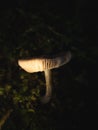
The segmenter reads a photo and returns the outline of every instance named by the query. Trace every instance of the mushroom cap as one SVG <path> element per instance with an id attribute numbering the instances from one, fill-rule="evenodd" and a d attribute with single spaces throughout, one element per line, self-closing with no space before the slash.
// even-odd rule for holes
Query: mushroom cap
<path id="1" fill-rule="evenodd" d="M 18 65 L 23 69 L 29 73 L 37 72 L 41 72 L 47 70 L 48 69 L 52 69 L 57 68 L 69 62 L 71 58 L 71 53 L 69 52 L 64 53 L 66 54 L 54 56 L 52 57 L 48 57 L 47 59 L 47 56 L 34 58 L 30 59 L 26 59 L 22 60 L 24 59 L 18 60 Z"/>

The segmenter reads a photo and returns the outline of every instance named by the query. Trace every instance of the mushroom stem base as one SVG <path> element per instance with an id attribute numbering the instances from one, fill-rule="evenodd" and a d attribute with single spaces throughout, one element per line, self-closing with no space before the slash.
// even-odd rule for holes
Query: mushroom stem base
<path id="1" fill-rule="evenodd" d="M 41 102 L 44 103 L 48 103 L 50 101 L 52 93 L 52 79 L 51 70 L 45 70 L 44 73 L 45 73 L 46 87 L 46 92 L 44 97 L 42 97 Z"/>

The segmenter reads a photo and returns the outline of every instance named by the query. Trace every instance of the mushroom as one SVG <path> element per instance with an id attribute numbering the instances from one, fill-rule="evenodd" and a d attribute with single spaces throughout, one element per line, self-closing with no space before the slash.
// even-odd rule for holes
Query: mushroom
<path id="1" fill-rule="evenodd" d="M 50 102 L 48 101 L 51 99 L 52 89 L 52 79 L 51 70 L 55 68 L 57 68 L 69 62 L 71 58 L 71 54 L 68 50 L 68 52 L 61 54 L 60 54 L 56 56 L 50 56 L 38 57 L 30 59 L 22 59 L 18 60 L 18 65 L 27 72 L 29 73 L 40 72 L 44 71 L 45 75 L 46 85 L 46 92 L 44 97 L 42 97 L 41 101 L 44 103 Z"/>

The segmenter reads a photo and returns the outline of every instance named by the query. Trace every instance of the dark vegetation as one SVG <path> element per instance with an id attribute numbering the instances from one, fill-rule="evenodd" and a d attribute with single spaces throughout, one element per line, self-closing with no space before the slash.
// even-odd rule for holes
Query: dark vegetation
<path id="1" fill-rule="evenodd" d="M 13 3 L 4 3 L 0 5 L 0 126 L 2 130 L 53 130 L 69 128 L 82 128 L 92 126 L 96 126 L 97 122 L 97 109 L 98 105 L 97 92 L 97 72 L 96 68 L 98 67 L 97 62 L 98 53 L 97 46 L 98 41 L 96 37 L 96 33 L 98 28 L 97 15 L 97 10 L 96 3 L 85 0 L 68 1 L 64 3 L 42 1 L 44 2 L 32 2 L 32 3 L 21 0 L 19 2 Z M 58 69 L 53 69 L 53 95 L 51 101 L 47 104 L 44 105 L 40 103 L 40 96 L 44 94 L 45 88 L 45 81 L 43 73 L 39 73 L 29 74 L 24 71 L 18 66 L 17 61 L 20 58 L 26 58 L 35 56 L 56 54 L 67 50 L 71 51 L 73 56 L 71 61 L 67 64 Z"/>

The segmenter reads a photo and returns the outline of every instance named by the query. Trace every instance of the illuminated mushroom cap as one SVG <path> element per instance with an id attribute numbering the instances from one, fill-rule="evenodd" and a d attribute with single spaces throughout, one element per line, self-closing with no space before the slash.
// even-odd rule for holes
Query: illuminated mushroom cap
<path id="1" fill-rule="evenodd" d="M 57 68 L 69 62 L 71 58 L 71 53 L 70 52 L 66 52 L 66 53 L 61 55 L 61 54 L 56 56 L 48 57 L 47 59 L 47 56 L 34 58 L 31 59 L 19 60 L 18 61 L 19 66 L 23 69 L 29 73 L 37 72 L 41 72 L 46 70 L 51 69 Z"/>

